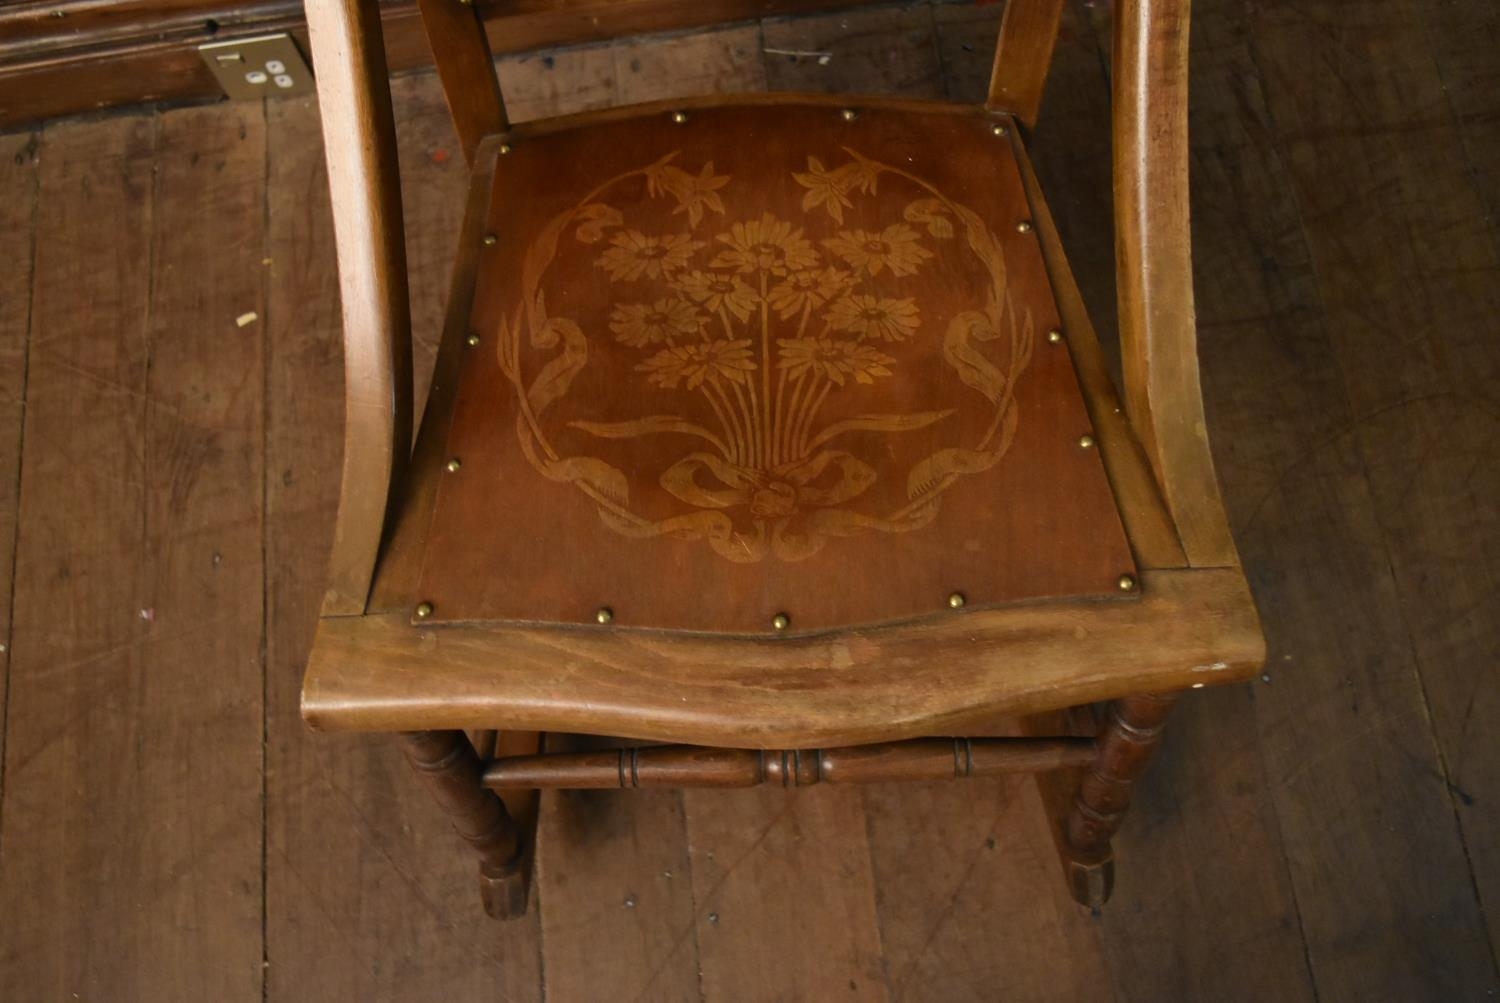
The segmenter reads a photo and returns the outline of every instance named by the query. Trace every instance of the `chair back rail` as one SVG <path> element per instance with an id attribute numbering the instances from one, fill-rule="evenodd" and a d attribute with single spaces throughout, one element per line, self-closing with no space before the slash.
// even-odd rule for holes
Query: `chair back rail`
<path id="1" fill-rule="evenodd" d="M 492 54 L 480 15 L 473 3 L 462 3 L 457 0 L 418 0 L 425 31 L 432 49 L 444 93 L 467 164 L 473 168 L 478 144 L 485 136 L 505 131 L 509 126 Z"/>
<path id="2" fill-rule="evenodd" d="M 1122 0 L 1116 10 L 1113 62 L 1113 159 L 1117 285 L 1127 414 L 1145 449 L 1179 532 L 1189 565 L 1206 567 L 1238 565 L 1211 458 L 1200 386 L 1193 287 L 1189 201 L 1188 88 L 1190 0 Z"/>
<path id="3" fill-rule="evenodd" d="M 995 52 L 994 64 L 986 104 L 988 109 L 1012 114 L 1029 126 L 1035 124 L 1039 113 L 1045 83 L 1053 56 L 1064 0 L 1011 0 L 1006 4 Z"/>
<path id="4" fill-rule="evenodd" d="M 345 434 L 341 490 L 323 615 L 355 615 L 364 613 L 393 485 L 402 474 L 410 453 L 412 418 L 410 315 L 396 141 L 378 4 L 364 0 L 313 0 L 307 4 L 309 38 L 317 62 L 321 115 L 335 229 L 345 353 Z"/>
<path id="5" fill-rule="evenodd" d="M 1213 567 L 1238 564 L 1212 466 L 1204 422 L 1196 352 L 1188 206 L 1187 92 L 1189 0 L 1120 0 L 1115 19 L 1113 140 L 1118 285 L 1127 410 L 1180 532 L 1189 566 Z M 345 333 L 347 399 L 343 485 L 324 614 L 363 613 L 394 487 L 409 454 L 412 400 L 408 298 L 394 130 L 380 22 L 376 0 L 308 0 L 309 33 L 320 77 L 320 100 L 333 204 Z M 509 128 L 481 17 L 460 0 L 421 0 L 421 9 L 460 140 L 471 165 L 481 138 Z M 1010 0 L 1003 19 L 987 108 L 1035 121 L 1058 29 L 1063 0 Z"/>

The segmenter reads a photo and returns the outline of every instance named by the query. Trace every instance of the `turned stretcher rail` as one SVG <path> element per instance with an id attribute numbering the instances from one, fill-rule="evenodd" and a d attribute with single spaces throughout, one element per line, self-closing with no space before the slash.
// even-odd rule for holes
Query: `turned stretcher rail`
<path id="1" fill-rule="evenodd" d="M 619 788 L 686 787 L 735 788 L 771 784 L 796 787 L 825 783 L 862 783 L 931 780 L 1040 772 L 1091 764 L 1097 752 L 1092 738 L 1048 737 L 1044 738 L 928 739 L 820 750 L 744 750 L 678 745 L 500 758 L 489 763 L 482 780 L 489 788 Z"/>

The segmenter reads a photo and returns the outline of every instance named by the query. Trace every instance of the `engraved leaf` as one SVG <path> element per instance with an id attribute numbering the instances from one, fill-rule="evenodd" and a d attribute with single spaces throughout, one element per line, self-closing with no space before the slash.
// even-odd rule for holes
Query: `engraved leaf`
<path id="1" fill-rule="evenodd" d="M 623 214 L 616 208 L 600 203 L 593 203 L 584 206 L 575 213 L 575 218 L 582 220 L 576 232 L 577 239 L 581 242 L 589 244 L 596 243 L 602 239 L 607 228 L 623 225 Z"/>
<path id="2" fill-rule="evenodd" d="M 663 172 L 667 165 L 677 157 L 680 151 L 672 151 L 650 165 L 642 169 L 642 173 L 646 179 L 648 194 L 652 197 L 656 197 L 664 190 L 663 183 L 664 176 Z M 670 168 L 681 173 L 680 168 Z"/>
<path id="3" fill-rule="evenodd" d="M 893 432 L 914 430 L 929 426 L 954 413 L 954 408 L 946 410 L 900 414 L 870 414 L 860 415 L 830 424 L 811 441 L 809 448 L 814 449 L 839 435 L 853 431 L 876 431 Z"/>
<path id="4" fill-rule="evenodd" d="M 534 414 L 539 415 L 549 406 L 567 392 L 574 378 L 587 362 L 587 343 L 581 330 L 575 322 L 566 318 L 549 318 L 537 329 L 532 338 L 533 345 L 540 348 L 550 347 L 560 340 L 563 344 L 562 350 L 543 367 L 527 391 L 527 402 Z"/>
<path id="5" fill-rule="evenodd" d="M 722 452 L 727 454 L 727 448 L 720 438 L 701 426 L 676 416 L 664 415 L 652 415 L 629 421 L 609 422 L 571 421 L 569 425 L 592 435 L 608 439 L 623 439 L 663 433 L 680 433 L 700 437 L 712 443 Z"/>
<path id="6" fill-rule="evenodd" d="M 852 149 L 844 147 L 845 152 L 853 158 L 853 162 L 842 166 L 833 173 L 846 189 L 853 188 L 867 194 L 876 194 L 877 180 L 883 168 L 874 161 L 868 160 Z"/>
<path id="7" fill-rule="evenodd" d="M 663 162 L 646 169 L 648 192 L 652 197 L 668 193 L 680 203 L 672 212 L 688 214 L 690 227 L 697 227 L 706 208 L 723 215 L 725 208 L 717 190 L 728 184 L 730 175 L 714 175 L 712 161 L 707 161 L 696 176 L 682 169 Z"/>
<path id="8" fill-rule="evenodd" d="M 979 351 L 974 342 L 992 341 L 997 337 L 994 326 L 986 314 L 975 311 L 965 311 L 952 319 L 944 339 L 943 354 L 965 384 L 985 395 L 992 402 L 998 402 L 1006 383 L 1005 375 Z"/>
<path id="9" fill-rule="evenodd" d="M 843 224 L 843 207 L 853 207 L 846 194 L 848 182 L 836 172 L 829 173 L 817 157 L 808 156 L 808 172 L 793 172 L 792 176 L 797 183 L 808 189 L 801 202 L 803 211 L 809 211 L 820 205 L 824 205 L 834 221 Z"/>
<path id="10" fill-rule="evenodd" d="M 934 237 L 946 239 L 954 237 L 954 230 L 951 221 L 946 217 L 947 207 L 941 200 L 932 198 L 916 200 L 908 205 L 903 212 L 904 218 L 909 222 L 925 225 L 929 233 Z"/>
<path id="11" fill-rule="evenodd" d="M 908 497 L 914 498 L 926 492 L 943 480 L 951 476 L 972 474 L 984 471 L 995 464 L 1001 456 L 1001 451 L 988 450 L 980 451 L 958 448 L 949 448 L 937 452 L 914 465 L 909 473 L 907 487 Z"/>

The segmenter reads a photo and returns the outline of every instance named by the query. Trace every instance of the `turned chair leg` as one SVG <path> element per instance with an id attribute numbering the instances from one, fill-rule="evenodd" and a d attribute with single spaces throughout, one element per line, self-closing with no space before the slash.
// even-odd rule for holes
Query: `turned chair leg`
<path id="1" fill-rule="evenodd" d="M 499 797 L 481 785 L 482 765 L 467 737 L 462 731 L 428 731 L 401 733 L 397 738 L 408 760 L 449 817 L 457 833 L 480 853 L 480 891 L 486 913 L 495 919 L 517 918 L 526 912 L 529 879 L 526 864 L 532 859 L 522 832 Z"/>
<path id="2" fill-rule="evenodd" d="M 1074 900 L 1095 910 L 1103 906 L 1113 890 L 1114 868 L 1110 839 L 1120 827 L 1130 802 L 1132 788 L 1160 741 L 1166 719 L 1179 694 L 1175 693 L 1131 695 L 1111 702 L 1097 738 L 1097 754 L 1093 764 L 1081 770 L 1066 770 L 1037 775 L 1037 781 L 1053 827 L 1055 842 Z M 1063 715 L 1054 715 L 1027 720 L 1030 727 L 1056 727 Z"/>

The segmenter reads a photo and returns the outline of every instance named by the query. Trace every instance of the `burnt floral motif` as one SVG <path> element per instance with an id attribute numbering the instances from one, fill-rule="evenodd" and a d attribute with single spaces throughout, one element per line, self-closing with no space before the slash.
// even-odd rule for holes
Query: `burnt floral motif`
<path id="1" fill-rule="evenodd" d="M 921 244 L 919 234 L 905 223 L 894 223 L 875 234 L 859 229 L 842 232 L 822 243 L 853 268 L 877 277 L 886 268 L 895 276 L 915 275 L 924 262 L 934 255 Z"/>
<path id="2" fill-rule="evenodd" d="M 703 244 L 684 234 L 672 234 L 661 236 L 648 236 L 636 230 L 627 230 L 612 237 L 610 247 L 600 256 L 598 263 L 614 281 L 634 281 L 642 278 L 659 279 L 682 269 L 693 255 Z"/>
<path id="3" fill-rule="evenodd" d="M 759 303 L 759 296 L 737 275 L 720 272 L 695 271 L 677 277 L 675 285 L 685 295 L 702 306 L 712 315 L 725 309 L 742 322 L 746 322 Z"/>
<path id="4" fill-rule="evenodd" d="M 638 365 L 637 369 L 648 374 L 648 380 L 658 386 L 674 390 L 682 381 L 690 391 L 705 386 L 721 390 L 721 382 L 743 384 L 755 367 L 749 349 L 750 339 L 736 339 L 701 342 L 664 349 Z"/>
<path id="5" fill-rule="evenodd" d="M 872 384 L 876 378 L 889 376 L 897 360 L 869 346 L 854 341 L 819 338 L 781 339 L 778 343 L 779 367 L 787 372 L 788 378 L 795 380 L 810 376 L 815 379 L 821 377 L 839 386 L 843 386 L 847 378 L 863 384 Z"/>
<path id="6" fill-rule="evenodd" d="M 903 341 L 915 334 L 921 324 L 918 310 L 913 300 L 884 298 L 870 295 L 852 294 L 832 303 L 825 316 L 829 327 L 835 330 L 849 332 L 857 336 L 889 342 Z"/>
<path id="7" fill-rule="evenodd" d="M 1015 430 L 1014 381 L 1030 357 L 1031 317 L 1017 317 L 1007 292 L 1000 246 L 978 217 L 914 175 L 849 152 L 849 162 L 831 168 L 813 156 L 789 181 L 803 188 L 802 211 L 826 215 L 841 228 L 825 240 L 809 237 L 805 224 L 766 212 L 730 220 L 721 194 L 733 181 L 705 162 L 695 172 L 674 164 L 675 155 L 608 181 L 551 223 L 529 251 L 523 269 L 523 302 L 502 338 L 501 363 L 520 391 L 522 414 L 517 426 L 525 453 L 546 477 L 571 482 L 595 500 L 606 523 L 626 536 L 701 539 L 731 561 L 802 560 L 837 536 L 915 530 L 935 517 L 940 496 L 955 480 L 993 465 L 1007 449 Z M 941 338 L 942 357 L 963 384 L 986 397 L 995 414 L 978 442 L 937 450 L 906 471 L 907 503 L 890 512 L 850 509 L 881 477 L 870 461 L 836 445 L 849 432 L 903 433 L 942 423 L 952 409 L 822 418 L 829 397 L 848 401 L 901 371 L 889 349 L 922 337 Z M 589 341 L 602 335 L 641 353 L 635 367 L 644 388 L 637 398 L 670 412 L 567 424 L 601 440 L 670 435 L 699 441 L 658 475 L 661 486 L 686 507 L 677 516 L 650 520 L 631 509 L 626 476 L 597 455 L 560 456 L 542 418 L 589 360 Z M 549 316 L 540 286 L 561 238 L 571 229 L 580 245 L 606 245 L 592 258 L 618 289 L 605 331 L 584 331 L 574 319 Z M 930 242 L 959 240 L 965 248 L 987 269 L 992 281 L 983 307 L 946 318 L 946 334 L 924 334 L 927 320 L 910 280 L 937 257 Z M 614 186 L 643 177 L 648 198 L 672 200 L 686 230 L 652 234 L 633 227 L 609 200 Z M 844 212 L 875 192 L 882 174 L 896 175 L 926 192 L 905 206 L 901 220 L 871 228 L 843 228 Z M 523 331 L 532 349 L 551 352 L 552 358 L 527 378 L 521 372 Z M 685 393 L 702 397 L 712 422 L 691 421 L 677 404 Z M 990 360 L 984 345 L 1009 342 L 1009 373 Z"/>
<path id="8" fill-rule="evenodd" d="M 740 275 L 783 276 L 818 266 L 821 262 L 818 253 L 800 229 L 765 212 L 759 219 L 732 224 L 729 232 L 718 235 L 717 240 L 727 246 L 710 261 L 710 267 L 731 269 Z"/>
<path id="9" fill-rule="evenodd" d="M 640 348 L 697 334 L 707 321 L 693 304 L 682 298 L 664 298 L 650 304 L 624 304 L 615 306 L 611 315 L 610 328 L 621 342 L 632 347 Z"/>

